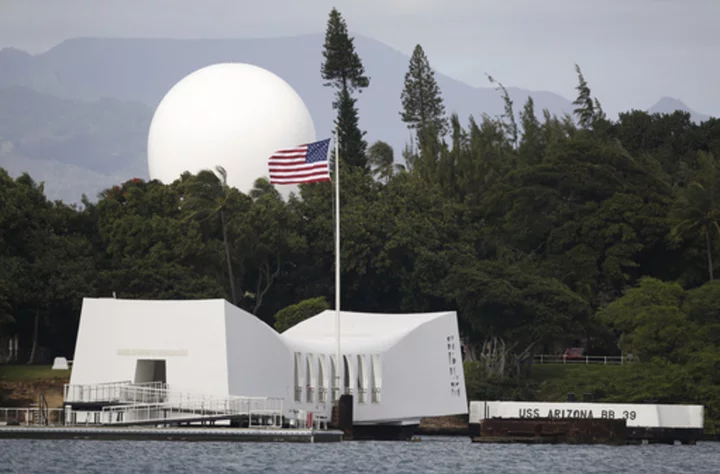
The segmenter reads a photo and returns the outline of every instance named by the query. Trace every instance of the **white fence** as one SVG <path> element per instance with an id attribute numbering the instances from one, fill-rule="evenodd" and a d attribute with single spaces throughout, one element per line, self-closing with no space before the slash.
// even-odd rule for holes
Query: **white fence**
<path id="1" fill-rule="evenodd" d="M 99 422 L 108 425 L 131 424 L 150 422 L 161 424 L 167 422 L 187 420 L 198 421 L 217 419 L 239 416 L 247 416 L 249 426 L 253 426 L 253 418 L 264 418 L 269 422 L 260 426 L 276 427 L 282 425 L 283 405 L 283 399 L 261 398 L 240 398 L 236 399 L 195 400 L 187 402 L 111 406 L 103 407 L 100 417 Z"/>
<path id="2" fill-rule="evenodd" d="M 563 355 L 544 355 L 535 355 L 533 359 L 534 363 L 543 364 L 582 364 L 621 365 L 631 362 L 633 360 L 625 356 L 578 356 L 570 357 Z"/>
<path id="3" fill-rule="evenodd" d="M 217 396 L 176 391 L 171 390 L 166 383 L 155 382 L 140 384 L 133 384 L 127 381 L 87 385 L 65 385 L 65 402 L 70 404 L 77 403 L 95 403 L 104 405 L 101 412 L 87 412 L 74 410 L 67 415 L 67 424 L 130 424 L 144 422 L 159 422 L 190 420 L 200 421 L 246 415 L 251 425 L 253 418 L 269 420 L 271 424 L 262 426 L 275 426 L 282 423 L 284 399 L 267 397 Z"/>
<path id="4" fill-rule="evenodd" d="M 105 402 L 114 403 L 156 403 L 165 401 L 165 397 L 168 390 L 167 385 L 160 382 L 153 382 L 133 384 L 129 381 L 116 382 L 82 385 L 77 385 L 65 384 L 64 389 L 64 401 L 70 403 L 101 403 Z"/>
<path id="5" fill-rule="evenodd" d="M 38 407 L 26 407 L 21 408 L 0 408 L 0 425 L 15 425 L 32 426 L 36 425 L 61 426 L 65 424 L 64 416 L 66 412 L 60 408 L 46 409 L 44 410 Z"/>

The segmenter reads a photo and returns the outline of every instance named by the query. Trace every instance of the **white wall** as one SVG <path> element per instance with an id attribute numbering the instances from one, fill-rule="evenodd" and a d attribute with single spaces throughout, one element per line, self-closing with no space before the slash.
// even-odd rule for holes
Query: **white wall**
<path id="1" fill-rule="evenodd" d="M 408 334 L 381 356 L 382 374 L 382 395 L 381 402 L 377 404 L 356 405 L 356 420 L 360 422 L 384 419 L 403 419 L 460 414 L 466 414 L 468 410 L 456 314 L 450 312 L 444 315 L 424 323 Z M 453 366 L 455 375 L 450 374 L 451 358 L 455 361 Z M 457 386 L 450 386 L 453 381 Z"/>
<path id="2" fill-rule="evenodd" d="M 495 401 L 472 401 L 470 405 L 469 423 L 477 423 L 486 418 L 601 418 L 626 419 L 627 426 L 636 427 L 663 428 L 703 428 L 704 418 L 704 408 L 700 405 L 668 405 L 644 404 L 587 403 L 574 402 L 570 403 Z"/>
<path id="3" fill-rule="evenodd" d="M 226 315 L 227 373 L 230 395 L 269 397 L 292 398 L 292 354 L 276 331 L 254 316 L 224 301 Z"/>
<path id="4" fill-rule="evenodd" d="M 130 380 L 134 380 L 137 359 L 165 359 L 167 366 L 167 381 L 173 390 L 222 395 L 228 394 L 227 359 L 226 350 L 224 300 L 152 301 L 84 298 L 70 384 L 92 384 Z"/>
<path id="5" fill-rule="evenodd" d="M 286 409 L 295 408 L 329 413 L 330 406 L 318 403 L 319 378 L 308 380 L 305 373 L 308 354 L 312 354 L 313 368 L 316 372 L 319 358 L 325 361 L 324 385 L 330 390 L 330 358 L 335 358 L 334 328 L 319 322 L 330 323 L 335 315 L 325 314 L 303 325 L 303 331 L 291 330 L 281 336 L 257 318 L 223 300 L 194 300 L 160 301 L 85 298 L 83 305 L 70 384 L 94 384 L 106 382 L 134 381 L 137 359 L 160 359 L 166 361 L 167 382 L 172 390 L 219 396 L 234 395 L 284 398 Z M 350 332 L 342 346 L 343 352 L 349 359 L 356 423 L 417 420 L 421 417 L 468 413 L 456 313 L 448 313 L 405 315 L 352 314 L 345 328 Z M 358 354 L 365 360 L 366 402 L 361 404 L 357 393 Z M 303 390 L 300 404 L 295 402 L 294 352 L 301 353 L 301 382 Z M 379 403 L 372 403 L 373 380 L 372 371 L 374 356 L 378 362 L 381 391 Z M 308 402 L 306 389 L 309 381 L 314 386 L 315 400 Z M 455 359 L 454 376 L 450 373 L 450 359 Z"/>

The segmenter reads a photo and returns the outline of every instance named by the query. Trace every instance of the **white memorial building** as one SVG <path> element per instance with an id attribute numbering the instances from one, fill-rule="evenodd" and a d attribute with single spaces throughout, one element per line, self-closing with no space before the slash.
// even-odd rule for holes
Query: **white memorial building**
<path id="1" fill-rule="evenodd" d="M 341 311 L 341 387 L 337 387 L 337 342 L 334 311 L 326 311 L 300 323 L 280 334 L 256 317 L 222 299 L 200 300 L 132 300 L 108 298 L 84 298 L 69 387 L 89 387 L 119 383 L 138 385 L 160 383 L 174 392 L 213 397 L 263 397 L 283 400 L 283 414 L 288 417 L 300 410 L 324 416 L 330 416 L 333 401 L 342 393 L 353 395 L 353 418 L 355 426 L 417 426 L 421 417 L 466 414 L 468 410 L 456 313 L 376 314 Z M 77 390 L 73 396 L 80 400 Z"/>

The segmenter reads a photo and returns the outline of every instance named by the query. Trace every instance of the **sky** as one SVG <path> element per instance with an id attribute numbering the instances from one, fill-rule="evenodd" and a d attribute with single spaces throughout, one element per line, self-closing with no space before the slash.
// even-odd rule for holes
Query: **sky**
<path id="1" fill-rule="evenodd" d="M 697 112 L 720 117 L 720 27 L 720 0 L 271 0 L 0 0 L 0 47 L 13 47 L 40 54 L 67 38 L 84 36 L 192 38 L 244 38 L 286 36 L 324 32 L 328 13 L 333 6 L 342 13 L 352 34 L 375 38 L 409 55 L 416 43 L 422 45 L 434 69 L 472 85 L 488 87 L 487 72 L 508 86 L 555 92 L 568 98 L 575 98 L 575 62 L 580 65 L 593 93 L 611 114 L 632 108 L 648 109 L 664 95 L 680 99 Z"/>

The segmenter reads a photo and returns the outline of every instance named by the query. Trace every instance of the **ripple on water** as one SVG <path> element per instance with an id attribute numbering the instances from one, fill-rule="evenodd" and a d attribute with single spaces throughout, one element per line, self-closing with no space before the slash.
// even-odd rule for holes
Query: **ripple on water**
<path id="1" fill-rule="evenodd" d="M 646 474 L 665 473 L 720 473 L 720 443 L 700 443 L 695 446 L 665 445 L 625 446 L 512 445 L 471 444 L 467 438 L 426 437 L 420 442 L 353 442 L 320 444 L 262 443 L 60 440 L 0 440 L 0 473 L 26 474 L 43 473 L 173 473 L 233 472 L 254 473 L 376 473 L 380 472 L 421 474 L 426 473 L 562 473 L 582 474 L 619 473 Z"/>

